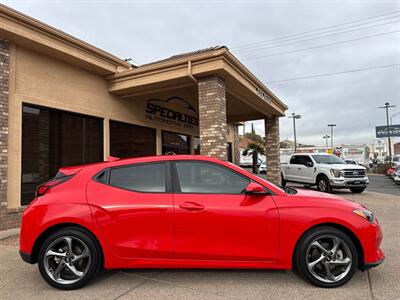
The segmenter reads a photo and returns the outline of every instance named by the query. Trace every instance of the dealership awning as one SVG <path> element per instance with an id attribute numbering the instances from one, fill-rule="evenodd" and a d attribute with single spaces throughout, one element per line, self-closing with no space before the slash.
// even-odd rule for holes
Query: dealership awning
<path id="1" fill-rule="evenodd" d="M 227 47 L 221 47 L 214 47 L 170 57 L 170 58 L 141 66 L 130 70 L 124 71 L 108 77 L 110 92 L 123 98 L 130 98 L 135 99 L 136 96 L 180 88 L 188 88 L 197 86 L 197 79 L 208 76 L 217 76 L 225 80 L 227 99 L 227 114 L 230 121 L 242 121 L 258 119 L 273 115 L 276 116 L 284 116 L 287 106 L 279 99 L 238 60 L 229 51 Z"/>

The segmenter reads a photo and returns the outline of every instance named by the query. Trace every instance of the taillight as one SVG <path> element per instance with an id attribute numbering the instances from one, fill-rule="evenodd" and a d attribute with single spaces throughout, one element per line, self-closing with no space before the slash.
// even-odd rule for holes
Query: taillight
<path id="1" fill-rule="evenodd" d="M 53 187 L 67 181 L 68 180 L 74 176 L 75 175 L 63 176 L 61 178 L 59 174 L 57 174 L 56 177 L 48 181 L 43 184 L 39 185 L 36 191 L 36 197 L 38 197 L 42 196 L 47 192 Z"/>

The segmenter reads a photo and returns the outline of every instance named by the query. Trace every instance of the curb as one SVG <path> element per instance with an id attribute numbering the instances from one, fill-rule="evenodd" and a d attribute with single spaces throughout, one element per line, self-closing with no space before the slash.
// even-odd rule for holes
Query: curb
<path id="1" fill-rule="evenodd" d="M 2 240 L 12 236 L 19 235 L 20 231 L 20 230 L 19 226 L 18 228 L 14 228 L 1 231 L 0 232 L 0 240 Z"/>

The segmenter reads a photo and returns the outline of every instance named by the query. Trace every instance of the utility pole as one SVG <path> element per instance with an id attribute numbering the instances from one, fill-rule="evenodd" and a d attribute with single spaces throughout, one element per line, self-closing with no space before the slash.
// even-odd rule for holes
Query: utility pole
<path id="1" fill-rule="evenodd" d="M 288 117 L 293 119 L 293 123 L 294 137 L 294 151 L 296 154 L 297 148 L 296 131 L 296 126 L 295 121 L 296 119 L 300 119 L 301 117 L 301 115 L 297 115 L 294 113 L 292 113 L 292 115 Z"/>
<path id="2" fill-rule="evenodd" d="M 387 101 L 384 106 L 377 108 L 384 108 L 386 111 L 387 127 L 388 137 L 387 135 L 388 141 L 389 158 L 390 157 L 392 157 L 391 145 L 390 134 L 390 128 L 391 130 L 389 123 L 389 108 L 395 107 L 394 105 L 390 105 L 389 101 L 388 103 Z"/>
<path id="3" fill-rule="evenodd" d="M 332 128 L 331 129 L 331 137 L 330 135 L 331 139 L 331 146 L 332 154 L 334 150 L 333 143 L 333 127 L 337 126 L 335 125 L 337 124 L 328 124 L 328 127 Z"/>
<path id="4" fill-rule="evenodd" d="M 328 139 L 331 137 L 327 134 L 326 134 L 322 137 L 325 139 L 326 147 L 327 149 L 328 147 Z"/>

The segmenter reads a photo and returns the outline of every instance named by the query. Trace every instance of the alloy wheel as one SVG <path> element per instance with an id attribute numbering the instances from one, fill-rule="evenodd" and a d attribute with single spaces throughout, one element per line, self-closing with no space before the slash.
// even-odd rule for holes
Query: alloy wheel
<path id="1" fill-rule="evenodd" d="M 60 284 L 64 284 L 66 285 L 75 283 L 84 277 L 88 272 L 91 262 L 91 255 L 88 246 L 79 238 L 72 236 L 63 236 L 54 240 L 47 248 L 44 255 L 44 267 L 47 274 L 52 280 Z"/>
<path id="2" fill-rule="evenodd" d="M 334 283 L 339 281 L 345 277 L 350 271 L 352 263 L 352 255 L 349 247 L 345 241 L 338 237 L 333 235 L 324 235 L 313 240 L 309 245 L 306 252 L 306 266 L 313 277 L 318 280 L 325 283 Z"/>
<path id="3" fill-rule="evenodd" d="M 325 179 L 320 179 L 318 183 L 319 190 L 323 192 L 327 191 L 328 189 L 328 185 Z"/>

